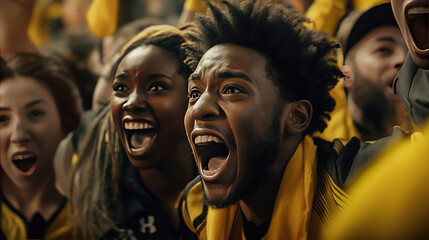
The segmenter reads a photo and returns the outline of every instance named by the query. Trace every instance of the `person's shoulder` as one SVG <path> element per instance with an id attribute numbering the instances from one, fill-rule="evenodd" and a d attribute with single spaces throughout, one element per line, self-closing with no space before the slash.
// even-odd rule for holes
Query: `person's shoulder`
<path id="1" fill-rule="evenodd" d="M 344 143 L 337 139 L 335 139 L 331 142 L 326 141 L 318 138 L 314 138 L 314 142 L 318 147 L 318 153 L 319 165 L 324 168 L 337 186 L 343 189 L 361 170 L 369 162 L 381 152 L 393 143 L 405 137 L 409 137 L 410 133 L 411 132 L 405 131 L 398 127 L 394 127 L 391 134 L 387 137 L 374 141 L 368 141 L 361 144 L 358 138 L 354 137 L 349 140 L 348 142 Z"/>
<path id="2" fill-rule="evenodd" d="M 208 207 L 204 202 L 203 190 L 201 180 L 199 176 L 189 183 L 183 192 L 179 204 L 179 212 L 182 219 L 186 225 L 192 232 L 197 233 L 199 229 L 203 228 L 205 224 L 204 224 L 207 217 Z"/>
<path id="3" fill-rule="evenodd" d="M 391 135 L 388 136 L 375 141 L 369 141 L 365 142 L 360 146 L 359 151 L 357 151 L 353 159 L 352 165 L 348 174 L 347 182 L 351 181 L 361 170 L 367 164 L 385 149 L 392 144 L 404 138 L 409 138 L 411 133 L 411 132 L 403 130 L 399 127 L 393 127 Z"/>

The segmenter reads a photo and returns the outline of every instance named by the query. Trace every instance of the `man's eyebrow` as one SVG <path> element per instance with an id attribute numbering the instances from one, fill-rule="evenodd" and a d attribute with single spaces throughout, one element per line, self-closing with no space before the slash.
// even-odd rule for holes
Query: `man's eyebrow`
<path id="1" fill-rule="evenodd" d="M 41 104 L 46 104 L 46 103 L 45 101 L 41 99 L 37 99 L 37 100 L 32 101 L 26 104 L 25 107 L 28 108 L 29 108 L 35 105 L 39 104 L 43 103 Z"/>
<path id="2" fill-rule="evenodd" d="M 249 82 L 253 82 L 246 74 L 238 72 L 224 71 L 218 73 L 218 78 L 222 79 L 235 78 L 240 78 L 245 80 Z"/>
<path id="3" fill-rule="evenodd" d="M 394 38 L 390 37 L 379 37 L 381 38 L 377 38 L 378 43 L 379 42 L 383 41 L 396 42 L 396 40 Z"/>
<path id="4" fill-rule="evenodd" d="M 5 107 L 0 107 L 0 111 L 11 111 L 11 108 Z"/>
<path id="5" fill-rule="evenodd" d="M 193 73 L 189 76 L 188 81 L 192 81 L 196 80 L 201 79 L 200 74 L 196 72 Z"/>

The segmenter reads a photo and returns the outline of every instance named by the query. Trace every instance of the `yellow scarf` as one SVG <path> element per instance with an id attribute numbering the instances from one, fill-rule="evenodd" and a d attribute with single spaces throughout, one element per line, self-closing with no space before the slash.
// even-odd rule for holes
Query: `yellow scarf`
<path id="1" fill-rule="evenodd" d="M 316 171 L 316 148 L 311 137 L 306 136 L 300 144 L 286 167 L 276 200 L 270 226 L 266 235 L 263 239 L 307 239 L 313 200 L 315 191 Z M 216 209 L 209 207 L 206 230 L 207 235 L 207 239 L 244 239 L 242 228 L 241 213 L 238 204 L 235 204 L 226 208 Z"/>

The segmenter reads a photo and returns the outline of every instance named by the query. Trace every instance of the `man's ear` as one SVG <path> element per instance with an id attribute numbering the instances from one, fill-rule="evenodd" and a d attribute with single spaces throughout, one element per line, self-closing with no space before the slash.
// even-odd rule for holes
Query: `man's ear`
<path id="1" fill-rule="evenodd" d="M 283 118 L 284 130 L 285 130 L 284 134 L 294 135 L 297 134 L 302 133 L 306 131 L 311 121 L 312 117 L 312 105 L 310 101 L 306 100 L 300 100 L 295 102 L 287 103 L 284 106 L 283 113 Z"/>
<path id="2" fill-rule="evenodd" d="M 342 70 L 343 74 L 345 75 L 344 82 L 344 88 L 348 89 L 352 88 L 353 84 L 353 72 L 352 68 L 348 65 L 343 65 Z"/>

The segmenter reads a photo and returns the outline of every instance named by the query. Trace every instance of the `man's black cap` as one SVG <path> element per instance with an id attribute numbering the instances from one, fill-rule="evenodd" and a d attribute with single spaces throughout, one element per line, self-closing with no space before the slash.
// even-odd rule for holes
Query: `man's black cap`
<path id="1" fill-rule="evenodd" d="M 374 29 L 380 26 L 387 25 L 393 25 L 398 26 L 394 17 L 392 9 L 390 3 L 386 3 L 375 6 L 368 10 L 364 12 L 358 11 L 354 11 L 350 12 L 347 16 L 341 23 L 336 36 L 337 40 L 341 43 L 343 51 L 344 58 L 345 58 L 349 50 L 362 38 L 369 32 Z"/>

